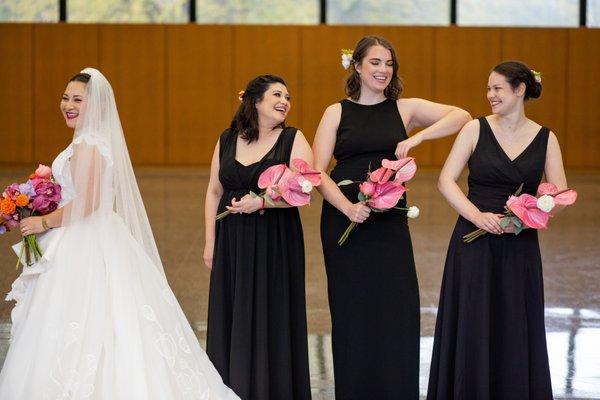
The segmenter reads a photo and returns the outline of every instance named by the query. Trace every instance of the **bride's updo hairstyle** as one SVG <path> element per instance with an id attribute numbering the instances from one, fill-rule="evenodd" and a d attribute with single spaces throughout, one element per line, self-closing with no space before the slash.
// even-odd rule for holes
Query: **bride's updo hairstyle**
<path id="1" fill-rule="evenodd" d="M 513 90 L 516 90 L 521 83 L 525 83 L 526 89 L 524 96 L 524 101 L 531 99 L 536 99 L 540 97 L 542 92 L 541 75 L 536 80 L 536 76 L 531 68 L 524 63 L 519 61 L 506 61 L 499 64 L 493 68 L 493 71 L 505 77 L 507 81 L 511 86 Z"/>
<path id="2" fill-rule="evenodd" d="M 247 84 L 246 88 L 240 95 L 241 102 L 231 122 L 230 129 L 234 132 L 238 133 L 241 137 L 249 143 L 258 140 L 259 134 L 258 111 L 257 113 L 256 103 L 261 101 L 264 97 L 265 93 L 272 84 L 279 83 L 287 87 L 283 79 L 274 75 L 260 75 L 253 79 Z M 285 128 L 285 122 L 283 122 L 276 127 Z"/>
<path id="3" fill-rule="evenodd" d="M 86 73 L 78 73 L 72 77 L 69 81 L 70 82 L 77 82 L 88 83 L 91 77 L 91 75 Z"/>

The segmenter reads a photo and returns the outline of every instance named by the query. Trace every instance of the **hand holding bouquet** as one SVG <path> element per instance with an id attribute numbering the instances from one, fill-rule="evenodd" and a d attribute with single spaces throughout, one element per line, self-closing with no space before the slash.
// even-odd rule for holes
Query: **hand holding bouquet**
<path id="1" fill-rule="evenodd" d="M 571 205 L 577 200 L 577 191 L 570 189 L 559 191 L 555 185 L 548 183 L 541 183 L 538 188 L 538 197 L 527 194 L 519 194 L 522 188 L 522 184 L 514 195 L 510 196 L 506 203 L 505 208 L 504 216 L 500 221 L 500 225 L 504 230 L 510 225 L 512 225 L 515 235 L 519 234 L 522 230 L 527 228 L 538 229 L 546 229 L 552 210 L 557 205 Z M 463 242 L 469 243 L 481 236 L 486 234 L 487 232 L 481 228 L 463 236 Z"/>
<path id="2" fill-rule="evenodd" d="M 260 176 L 258 180 L 258 187 L 264 190 L 259 194 L 251 192 L 252 196 L 262 198 L 264 202 L 274 206 L 276 201 L 282 201 L 291 206 L 296 207 L 309 204 L 311 199 L 311 192 L 315 186 L 317 186 L 321 183 L 320 173 L 312 169 L 308 163 L 301 159 L 297 158 L 291 161 L 293 170 L 289 168 L 284 164 L 277 164 L 266 169 Z M 223 219 L 232 212 L 228 210 L 221 213 L 216 216 L 216 220 Z"/>
<path id="3" fill-rule="evenodd" d="M 51 168 L 41 164 L 30 177 L 28 181 L 22 184 L 14 183 L 5 188 L 0 199 L 0 235 L 17 227 L 22 219 L 34 216 L 48 214 L 56 210 L 61 199 L 61 187 L 51 179 Z M 24 237 L 21 252 L 17 262 L 17 269 L 19 264 L 30 265 L 39 260 L 43 254 L 35 235 L 31 234 Z"/>
<path id="4" fill-rule="evenodd" d="M 407 208 L 397 207 L 395 206 L 405 193 L 406 189 L 403 183 L 413 178 L 417 168 L 414 158 L 407 157 L 399 160 L 391 161 L 386 159 L 382 160 L 382 166 L 378 169 L 372 172 L 368 172 L 368 176 L 365 182 L 360 183 L 359 188 L 358 200 L 369 207 L 373 212 L 385 212 L 392 208 L 397 209 L 406 210 L 408 218 L 416 218 L 419 214 L 419 209 L 415 206 Z M 342 235 L 338 241 L 338 245 L 343 245 L 352 231 L 356 226 L 357 222 L 352 222 Z M 358 183 L 350 180 L 345 180 L 338 183 L 338 186 L 343 186 Z"/>

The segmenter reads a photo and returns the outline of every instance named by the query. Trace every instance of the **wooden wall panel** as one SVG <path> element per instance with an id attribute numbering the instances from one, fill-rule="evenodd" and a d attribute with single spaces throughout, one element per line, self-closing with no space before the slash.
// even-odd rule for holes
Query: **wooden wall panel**
<path id="1" fill-rule="evenodd" d="M 166 29 L 164 25 L 100 25 L 99 29 L 100 45 L 99 50 L 100 68 L 112 85 L 131 158 L 134 163 L 147 164 L 162 164 L 166 162 L 165 151 L 167 145 L 165 116 L 167 103 L 165 63 L 166 59 L 165 44 Z"/>
<path id="2" fill-rule="evenodd" d="M 34 26 L 27 24 L 18 25 L 8 24 L 0 24 L 0 58 L 6 61 L 0 62 L 0 136 L 2 140 L 2 162 L 11 163 L 28 163 L 33 162 L 33 109 L 32 105 L 33 97 L 32 31 Z"/>
<path id="3" fill-rule="evenodd" d="M 463 28 L 451 27 L 449 28 L 437 28 L 435 32 L 435 40 L 434 101 L 458 106 L 470 112 L 474 118 L 489 114 L 491 110 L 486 99 L 486 87 L 490 69 L 501 59 L 501 29 L 487 28 Z M 433 151 L 432 166 L 442 166 L 451 148 L 455 136 L 437 140 L 433 144 Z"/>
<path id="4" fill-rule="evenodd" d="M 200 164 L 209 162 L 219 135 L 229 124 L 237 104 L 238 90 L 233 84 L 232 77 L 232 28 L 223 26 L 204 26 L 182 25 L 167 27 L 167 98 L 166 126 L 168 142 L 166 163 L 171 164 Z"/>
<path id="5" fill-rule="evenodd" d="M 233 90 L 231 94 L 231 104 L 235 110 L 239 103 L 237 92 L 244 89 L 249 81 L 258 75 L 265 74 L 272 74 L 280 76 L 285 80 L 292 99 L 292 106 L 287 120 L 288 124 L 303 129 L 299 125 L 302 120 L 301 110 L 296 99 L 302 99 L 299 81 L 300 75 L 300 27 L 294 26 L 233 26 L 233 56 L 232 60 L 233 78 Z"/>
<path id="6" fill-rule="evenodd" d="M 527 28 L 526 29 L 502 29 L 503 46 L 502 51 L 502 60 L 517 60 L 525 62 L 533 69 L 542 73 L 542 95 L 539 99 L 529 101 L 526 105 L 526 112 L 527 116 L 542 125 L 549 127 L 557 136 L 562 146 L 566 147 L 566 97 L 567 91 L 566 86 L 567 64 L 567 30 Z M 548 46 L 549 42 L 553 46 Z"/>
<path id="7" fill-rule="evenodd" d="M 567 89 L 568 93 L 567 102 L 568 107 L 566 136 L 567 134 L 566 164 L 573 167 L 594 168 L 600 168 L 600 98 L 598 94 L 600 90 L 600 30 L 595 29 L 568 30 L 569 49 L 567 59 L 568 67 Z"/>
<path id="8" fill-rule="evenodd" d="M 98 65 L 98 27 L 93 25 L 57 25 L 39 24 L 34 26 L 33 44 L 34 52 L 33 58 L 34 82 L 33 112 L 34 116 L 34 162 L 51 162 L 56 155 L 71 142 L 73 132 L 66 126 L 59 109 L 60 100 L 68 80 L 75 74 L 86 67 Z"/>
<path id="9" fill-rule="evenodd" d="M 453 27 L 277 26 L 123 25 L 31 24 L 0 24 L 0 123 L 5 153 L 0 163 L 29 162 L 49 162 L 71 140 L 72 134 L 65 125 L 58 108 L 61 94 L 69 77 L 86 66 L 98 66 L 113 85 L 133 161 L 138 164 L 177 165 L 208 165 L 217 135 L 225 128 L 238 105 L 237 94 L 253 76 L 263 73 L 273 73 L 283 76 L 288 82 L 293 104 L 288 122 L 300 128 L 311 141 L 325 107 L 345 97 L 344 84 L 347 73 L 340 66 L 340 48 L 353 48 L 358 40 L 366 34 L 384 35 L 395 45 L 400 62 L 400 72 L 405 80 L 405 97 L 420 97 L 465 108 L 475 117 L 488 114 L 490 109 L 485 97 L 485 87 L 490 69 L 502 59 L 519 58 L 544 74 L 544 90 L 541 99 L 530 103 L 527 108 L 530 117 L 552 128 L 559 137 L 567 167 L 600 168 L 600 120 L 597 116 L 599 81 L 600 31 L 592 29 L 465 28 Z M 454 138 L 423 144 L 414 154 L 422 167 L 443 165 Z"/>
<path id="10" fill-rule="evenodd" d="M 349 73 L 341 66 L 341 49 L 353 48 L 358 40 L 368 32 L 365 27 L 352 27 L 313 26 L 301 28 L 301 49 L 300 82 L 302 90 L 302 97 L 298 99 L 296 106 L 301 109 L 301 113 L 303 117 L 301 127 L 307 138 L 311 144 L 321 118 L 326 108 L 346 97 L 344 90 L 346 77 Z"/>
<path id="11" fill-rule="evenodd" d="M 434 92 L 434 29 L 423 27 L 375 27 L 368 33 L 382 36 L 390 40 L 396 51 L 399 62 L 399 73 L 404 83 L 404 91 L 402 96 L 406 98 L 415 97 L 433 100 Z M 433 162 L 433 142 L 427 140 L 410 152 L 411 156 L 416 158 L 417 162 L 420 166 L 430 166 Z"/>

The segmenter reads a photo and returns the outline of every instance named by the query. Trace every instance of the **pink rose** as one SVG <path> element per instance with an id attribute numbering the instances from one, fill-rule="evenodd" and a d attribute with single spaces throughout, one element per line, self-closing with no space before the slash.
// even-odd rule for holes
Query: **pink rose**
<path id="1" fill-rule="evenodd" d="M 52 171 L 50 167 L 40 164 L 39 165 L 35 172 L 35 175 L 40 178 L 48 179 L 52 176 Z"/>

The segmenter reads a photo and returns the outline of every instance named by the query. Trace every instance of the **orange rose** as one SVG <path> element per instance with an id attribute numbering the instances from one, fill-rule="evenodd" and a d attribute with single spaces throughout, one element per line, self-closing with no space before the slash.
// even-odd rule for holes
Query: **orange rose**
<path id="1" fill-rule="evenodd" d="M 16 211 L 16 206 L 12 199 L 8 198 L 3 198 L 0 202 L 0 211 L 2 214 L 11 215 Z"/>
<path id="2" fill-rule="evenodd" d="M 25 194 L 22 194 L 18 195 L 15 201 L 16 206 L 20 206 L 21 207 L 27 206 L 29 203 L 29 197 Z"/>

